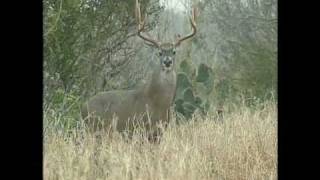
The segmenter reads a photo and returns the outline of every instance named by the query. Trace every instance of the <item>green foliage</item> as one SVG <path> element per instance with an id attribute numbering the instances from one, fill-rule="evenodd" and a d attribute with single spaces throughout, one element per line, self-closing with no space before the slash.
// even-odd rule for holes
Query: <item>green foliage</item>
<path id="1" fill-rule="evenodd" d="M 81 102 L 78 95 L 77 95 L 73 92 L 66 93 L 61 89 L 59 89 L 53 93 L 51 98 L 52 102 L 44 104 L 44 130 L 46 130 L 46 128 L 50 128 L 57 131 L 62 130 L 66 132 L 73 129 L 74 128 L 79 124 L 80 114 L 80 106 Z"/>
<path id="2" fill-rule="evenodd" d="M 230 0 L 230 1 L 219 0 L 213 1 L 206 0 L 198 2 L 200 14 L 196 19 L 198 31 L 191 44 L 184 43 L 181 54 L 186 54 L 179 66 L 179 72 L 177 76 L 177 91 L 175 101 L 175 110 L 189 119 L 197 111 L 205 113 L 214 108 L 219 108 L 228 101 L 233 102 L 241 102 L 244 98 L 246 104 L 254 106 L 256 101 L 261 101 L 276 97 L 277 81 L 277 4 L 275 0 L 247 1 Z M 79 106 L 84 99 L 95 94 L 100 91 L 118 88 L 127 84 L 134 85 L 133 81 L 135 74 L 125 73 L 128 69 L 139 72 L 139 63 L 133 65 L 129 63 L 150 58 L 150 51 L 147 55 L 140 52 L 142 41 L 135 41 L 137 24 L 134 15 L 135 1 L 101 0 L 88 1 L 72 0 L 65 1 L 59 0 L 44 0 L 44 35 L 44 108 L 48 116 L 65 118 L 48 118 L 59 120 L 59 126 L 72 127 L 79 114 Z M 140 0 L 142 14 L 148 14 L 148 19 L 146 26 L 147 31 L 153 29 L 158 22 L 160 9 L 158 0 Z M 170 35 L 168 26 L 164 26 L 165 22 L 160 22 L 166 34 Z M 180 27 L 184 22 L 176 22 L 172 23 Z M 185 27 L 190 28 L 189 22 L 185 21 Z M 188 62 L 191 58 L 197 67 Z M 174 33 L 178 33 L 177 29 L 172 29 Z M 183 19 L 184 15 L 180 15 L 179 19 Z M 167 38 L 160 36 L 159 40 Z"/>
<path id="3" fill-rule="evenodd" d="M 211 98 L 214 99 L 216 106 L 222 106 L 227 101 L 240 102 L 240 96 L 245 96 L 249 104 L 254 97 L 262 100 L 266 100 L 270 98 L 270 92 L 275 94 L 277 87 L 277 0 L 245 1 L 229 0 L 231 1 L 218 0 L 214 1 L 206 0 L 199 3 L 200 11 L 206 16 L 199 16 L 197 24 L 199 29 L 197 36 L 198 41 L 194 41 L 194 46 L 192 54 L 194 54 L 193 61 L 197 61 L 201 62 L 205 60 L 212 63 L 215 79 L 214 91 Z"/>
<path id="4" fill-rule="evenodd" d="M 132 58 L 132 54 L 136 51 L 134 46 L 127 43 L 130 38 L 135 36 L 136 22 L 134 18 L 134 1 L 119 1 L 115 0 L 107 1 L 57 1 L 45 0 L 44 5 L 44 69 L 50 79 L 58 73 L 58 76 L 53 83 L 68 92 L 73 89 L 74 86 L 78 86 L 83 90 L 94 93 L 101 90 L 102 87 L 95 87 L 98 83 L 106 78 L 110 78 L 115 77 L 119 74 L 121 67 L 126 65 Z M 143 7 L 143 12 L 147 11 L 145 7 L 149 4 L 149 0 L 140 1 Z M 158 13 L 160 7 L 156 7 L 151 10 L 147 10 L 149 14 Z M 45 85 L 50 86 L 52 81 L 45 79 Z M 150 29 L 149 23 L 146 27 Z M 125 57 L 120 59 L 119 57 Z"/>
<path id="5" fill-rule="evenodd" d="M 182 71 L 178 73 L 177 78 L 177 88 L 175 102 L 175 110 L 183 115 L 187 119 L 191 118 L 193 113 L 198 109 L 200 112 L 205 113 L 207 112 L 210 106 L 210 95 L 213 89 L 213 73 L 211 68 L 204 64 L 200 64 L 197 70 L 197 75 L 193 76 L 191 72 L 193 71 L 192 66 L 185 60 L 181 62 L 180 67 Z"/>
<path id="6" fill-rule="evenodd" d="M 95 94 L 100 91 L 112 88 L 118 83 L 117 78 L 119 78 L 121 70 L 134 58 L 138 47 L 131 43 L 132 39 L 136 34 L 137 25 L 134 15 L 135 1 L 102 0 L 92 1 L 68 0 L 69 1 L 57 0 L 44 0 L 43 7 L 44 27 L 44 42 L 43 46 L 44 50 L 44 102 L 43 106 L 48 120 L 52 120 L 56 127 L 61 127 L 65 128 L 74 127 L 79 117 L 79 109 L 80 105 L 86 98 Z M 157 20 L 157 16 L 161 10 L 158 4 L 150 0 L 140 0 L 142 13 L 146 13 L 153 16 L 152 23 L 149 22 L 145 25 L 147 30 L 152 29 Z"/>

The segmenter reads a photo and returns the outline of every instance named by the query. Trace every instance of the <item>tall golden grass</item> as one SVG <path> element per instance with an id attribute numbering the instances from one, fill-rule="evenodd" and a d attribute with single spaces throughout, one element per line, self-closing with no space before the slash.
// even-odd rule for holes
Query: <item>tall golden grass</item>
<path id="1" fill-rule="evenodd" d="M 186 180 L 191 179 L 244 180 L 277 179 L 277 104 L 272 100 L 261 104 L 257 107 L 240 106 L 231 111 L 225 112 L 222 120 L 217 120 L 217 116 L 212 113 L 206 117 L 196 116 L 189 121 L 178 125 L 171 123 L 164 133 L 160 143 L 150 143 L 137 133 L 130 141 L 119 135 L 111 139 L 105 138 L 101 143 L 97 143 L 95 138 L 80 128 L 74 130 L 68 133 L 48 130 L 44 133 L 44 179 L 51 180 L 60 179 L 72 180 L 117 179 L 181 179 Z"/>

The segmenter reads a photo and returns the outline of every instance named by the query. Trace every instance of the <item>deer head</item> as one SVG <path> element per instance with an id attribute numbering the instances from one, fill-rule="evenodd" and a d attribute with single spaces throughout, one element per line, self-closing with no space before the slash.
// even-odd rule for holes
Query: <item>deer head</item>
<path id="1" fill-rule="evenodd" d="M 168 42 L 163 43 L 151 37 L 150 36 L 150 35 L 146 33 L 148 35 L 143 35 L 143 33 L 145 26 L 146 18 L 146 14 L 144 20 L 142 20 L 140 8 L 140 4 L 139 4 L 138 0 L 136 0 L 136 12 L 135 10 L 137 21 L 138 19 L 138 36 L 147 42 L 148 45 L 156 48 L 159 50 L 158 54 L 162 68 L 162 70 L 168 72 L 173 70 L 175 62 L 176 47 L 178 47 L 181 43 L 182 42 L 192 37 L 196 34 L 197 28 L 196 30 L 195 15 L 195 8 L 192 9 L 192 15 L 190 19 L 191 27 L 192 27 L 192 31 L 190 34 L 183 37 L 177 36 L 177 37 L 176 41 L 172 43 L 168 43 Z"/>

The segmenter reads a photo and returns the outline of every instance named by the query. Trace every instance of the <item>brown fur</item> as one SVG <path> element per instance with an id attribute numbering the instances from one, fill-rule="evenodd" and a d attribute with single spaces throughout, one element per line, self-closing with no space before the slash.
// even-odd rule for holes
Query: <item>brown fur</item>
<path id="1" fill-rule="evenodd" d="M 170 107 L 173 101 L 176 88 L 176 75 L 174 70 L 167 72 L 163 71 L 159 66 L 153 73 L 151 79 L 147 82 L 142 84 L 137 88 L 133 90 L 117 90 L 100 93 L 93 97 L 87 102 L 82 105 L 82 116 L 86 121 L 91 130 L 95 131 L 103 129 L 107 129 L 111 128 L 113 118 L 117 118 L 117 123 L 116 130 L 121 131 L 125 130 L 127 128 L 132 131 L 135 123 L 140 119 L 146 126 L 150 132 L 154 132 L 157 123 L 167 123 L 169 120 L 168 114 L 169 114 Z M 97 123 L 100 118 L 101 124 Z"/>

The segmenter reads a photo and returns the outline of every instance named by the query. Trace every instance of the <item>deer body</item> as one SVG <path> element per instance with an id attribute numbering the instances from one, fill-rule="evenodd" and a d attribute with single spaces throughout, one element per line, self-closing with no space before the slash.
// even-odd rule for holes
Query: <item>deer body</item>
<path id="1" fill-rule="evenodd" d="M 95 125 L 90 127 L 95 131 L 98 130 L 97 124 L 91 121 L 97 121 L 99 117 L 103 122 L 104 128 L 109 128 L 112 123 L 112 119 L 116 116 L 117 120 L 116 128 L 118 131 L 122 131 L 127 128 L 132 129 L 134 121 L 141 118 L 146 125 L 149 120 L 146 113 L 148 112 L 152 127 L 160 121 L 169 122 L 168 115 L 170 107 L 173 101 L 176 88 L 176 76 L 175 71 L 166 72 L 161 70 L 160 68 L 156 68 L 148 82 L 141 84 L 138 88 L 131 90 L 117 90 L 99 93 L 82 106 L 82 117 L 88 119 L 89 125 Z M 91 113 L 92 118 L 89 117 Z"/>
<path id="2" fill-rule="evenodd" d="M 158 49 L 159 51 L 158 55 L 159 63 L 154 69 L 150 79 L 133 90 L 119 90 L 104 92 L 98 94 L 87 101 L 82 107 L 82 116 L 88 123 L 89 127 L 95 131 L 101 128 L 109 128 L 113 123 L 113 119 L 117 118 L 116 128 L 118 131 L 122 131 L 126 129 L 132 130 L 137 120 L 141 120 L 152 133 L 156 130 L 156 124 L 162 122 L 167 123 L 169 120 L 169 113 L 170 107 L 174 99 L 176 88 L 175 57 L 175 50 L 181 43 L 183 41 L 194 36 L 196 32 L 195 17 L 194 8 L 190 20 L 192 29 L 192 33 L 182 38 L 179 37 L 174 43 L 162 43 L 156 40 L 142 34 L 146 22 L 141 20 L 140 6 L 137 0 L 136 1 L 136 16 L 139 20 L 138 27 L 138 36 L 149 43 L 148 45 Z"/>

